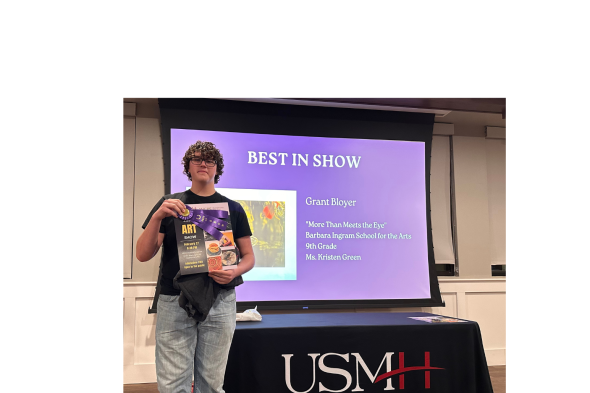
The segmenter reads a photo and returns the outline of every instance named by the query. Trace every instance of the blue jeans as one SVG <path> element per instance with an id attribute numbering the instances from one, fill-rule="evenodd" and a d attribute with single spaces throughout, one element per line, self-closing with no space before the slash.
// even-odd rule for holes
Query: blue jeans
<path id="1" fill-rule="evenodd" d="M 178 301 L 179 296 L 173 296 L 160 294 L 157 305 L 156 342 L 156 365 L 158 388 L 161 393 L 190 393 L 192 376 L 194 371 L 195 393 L 223 393 L 223 382 L 228 355 L 236 324 L 236 297 L 234 288 L 229 290 L 221 290 L 207 317 L 203 322 L 197 323 L 195 319 L 188 317 L 186 311 L 179 306 Z"/>

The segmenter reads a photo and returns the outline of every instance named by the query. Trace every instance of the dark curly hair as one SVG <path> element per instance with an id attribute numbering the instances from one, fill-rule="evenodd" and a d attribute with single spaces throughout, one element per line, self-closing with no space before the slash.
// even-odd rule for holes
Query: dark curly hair
<path id="1" fill-rule="evenodd" d="M 214 178 L 214 184 L 218 183 L 220 177 L 223 173 L 224 164 L 223 160 L 223 156 L 213 143 L 209 142 L 202 141 L 198 141 L 189 147 L 184 156 L 182 160 L 182 164 L 184 167 L 183 173 L 187 176 L 189 180 L 193 180 L 189 171 L 190 161 L 196 152 L 201 152 L 201 157 L 205 160 L 215 160 L 217 165 L 216 174 Z"/>

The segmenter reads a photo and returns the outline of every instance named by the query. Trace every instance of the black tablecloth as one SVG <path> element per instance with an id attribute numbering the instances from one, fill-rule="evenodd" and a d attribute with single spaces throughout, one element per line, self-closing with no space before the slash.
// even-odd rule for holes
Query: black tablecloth
<path id="1" fill-rule="evenodd" d="M 262 322 L 238 322 L 228 360 L 224 387 L 226 393 L 335 392 L 380 392 L 392 390 L 408 392 L 488 393 L 492 390 L 479 327 L 476 322 L 450 323 L 428 323 L 408 318 L 429 316 L 433 314 L 414 312 L 410 313 L 340 313 L 263 315 Z"/>

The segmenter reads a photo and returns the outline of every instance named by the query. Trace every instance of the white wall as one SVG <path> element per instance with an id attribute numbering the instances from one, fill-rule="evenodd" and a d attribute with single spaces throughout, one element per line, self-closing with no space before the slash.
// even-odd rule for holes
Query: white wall
<path id="1" fill-rule="evenodd" d="M 126 227 L 125 242 L 126 240 L 125 261 L 133 265 L 131 278 L 124 281 L 128 282 L 157 281 L 161 251 L 158 252 L 154 258 L 147 262 L 140 262 L 135 257 L 135 245 L 139 236 L 143 230 L 141 226 L 149 213 L 158 200 L 164 195 L 164 176 L 162 146 L 159 120 L 155 118 L 146 118 L 136 117 L 135 122 L 135 139 L 128 137 L 126 127 L 125 132 L 124 146 L 125 154 L 129 154 L 133 151 L 133 166 L 125 167 L 125 182 L 129 178 L 133 178 L 132 212 L 133 222 L 131 228 Z M 125 205 L 127 216 L 129 213 L 129 206 Z M 130 188 L 128 183 L 125 188 Z"/>
<path id="2" fill-rule="evenodd" d="M 456 212 L 458 261 L 461 278 L 478 278 L 491 277 L 490 238 L 487 177 L 486 150 L 486 139 L 481 137 L 468 137 L 454 136 L 453 142 Z"/>
<path id="3" fill-rule="evenodd" d="M 487 175 L 488 173 L 488 199 L 490 223 L 490 255 L 492 264 L 506 264 L 506 139 L 486 139 Z"/>
<path id="4" fill-rule="evenodd" d="M 133 235 L 133 205 L 135 178 L 134 170 L 135 150 L 135 117 L 124 117 L 124 132 L 123 136 L 124 140 L 124 183 L 123 187 L 124 191 L 124 215 L 123 219 L 124 233 L 123 276 L 123 278 L 127 279 L 131 278 L 132 274 Z"/>

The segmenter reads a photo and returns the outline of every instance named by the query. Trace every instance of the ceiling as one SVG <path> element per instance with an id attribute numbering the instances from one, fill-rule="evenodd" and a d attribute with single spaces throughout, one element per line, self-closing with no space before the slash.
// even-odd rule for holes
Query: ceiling
<path id="1" fill-rule="evenodd" d="M 345 104 L 354 104 L 370 106 L 405 108 L 418 108 L 435 110 L 458 111 L 462 111 L 482 113 L 490 113 L 501 114 L 505 119 L 506 103 L 505 98 L 297 98 L 289 100 L 296 100 L 318 102 L 325 102 Z"/>
<path id="2" fill-rule="evenodd" d="M 380 98 L 310 98 L 266 99 L 255 98 L 253 99 L 235 99 L 237 100 L 270 102 L 288 104 L 348 107 L 352 108 L 380 110 L 406 111 L 435 113 L 435 123 L 454 123 L 454 135 L 461 136 L 485 137 L 485 126 L 506 127 L 506 99 L 502 98 L 430 98 L 426 99 Z M 161 118 L 157 98 L 125 98 L 124 102 L 136 102 L 136 117 Z"/>

